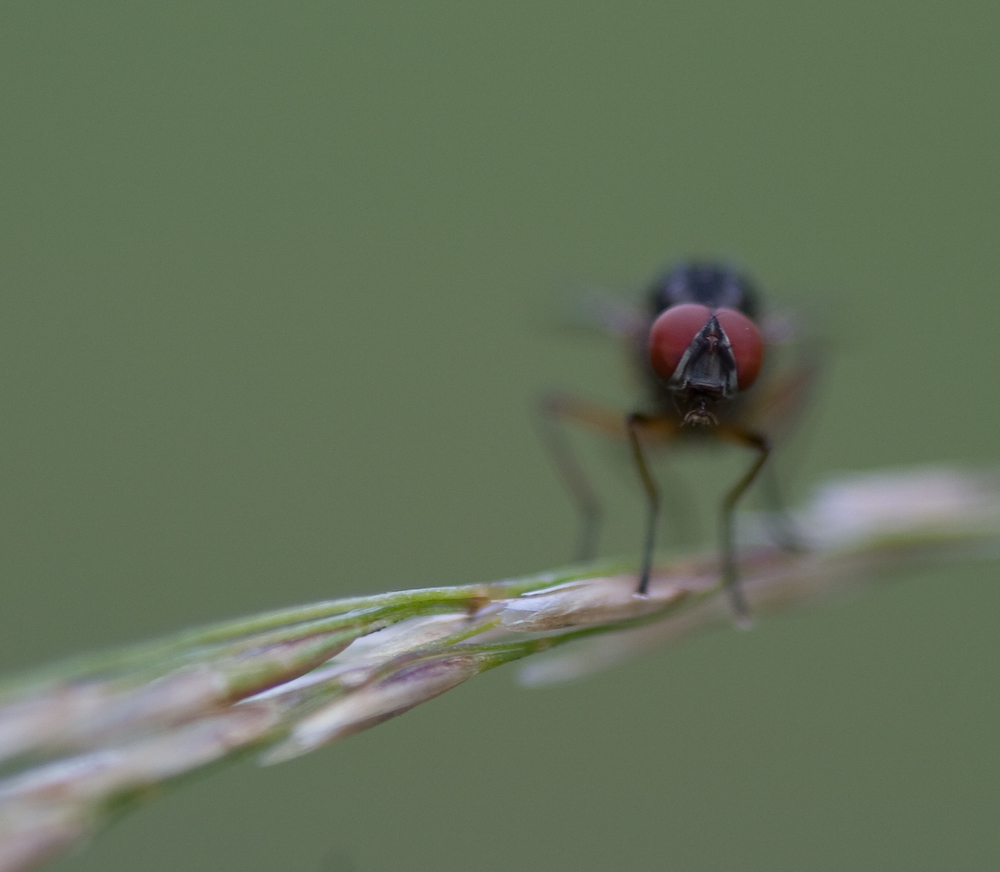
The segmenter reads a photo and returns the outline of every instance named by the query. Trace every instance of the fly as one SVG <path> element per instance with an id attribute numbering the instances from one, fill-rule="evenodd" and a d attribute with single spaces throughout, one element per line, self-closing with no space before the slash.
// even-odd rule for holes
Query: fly
<path id="1" fill-rule="evenodd" d="M 594 556 L 603 510 L 572 450 L 561 423 L 569 423 L 626 439 L 646 498 L 646 519 L 637 592 L 644 596 L 649 588 L 660 508 L 660 488 L 649 467 L 648 452 L 652 446 L 689 439 L 710 440 L 742 446 L 754 454 L 750 464 L 725 495 L 720 506 L 718 534 L 721 581 L 739 623 L 747 623 L 750 612 L 741 586 L 735 544 L 734 518 L 737 505 L 765 467 L 771 455 L 773 432 L 796 410 L 813 378 L 815 367 L 803 360 L 782 374 L 770 361 L 778 335 L 762 318 L 758 293 L 750 278 L 730 265 L 711 262 L 690 262 L 669 270 L 652 283 L 644 310 L 632 312 L 609 306 L 597 314 L 602 326 L 626 340 L 645 393 L 643 408 L 624 415 L 561 394 L 548 398 L 543 407 L 543 435 L 555 463 L 579 509 L 582 521 L 577 557 L 588 560 Z M 769 488 L 778 543 L 793 550 L 797 543 L 779 505 L 776 486 Z"/>

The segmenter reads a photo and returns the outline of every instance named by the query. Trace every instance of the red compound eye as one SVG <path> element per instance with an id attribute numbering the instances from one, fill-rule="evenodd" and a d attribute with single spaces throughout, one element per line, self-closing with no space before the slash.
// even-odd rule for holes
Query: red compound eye
<path id="1" fill-rule="evenodd" d="M 670 307 L 658 316 L 652 326 L 649 337 L 649 349 L 651 365 L 655 373 L 665 381 L 670 381 L 683 355 L 699 332 L 705 325 L 711 316 L 711 310 L 702 304 L 684 303 Z"/>
<path id="2" fill-rule="evenodd" d="M 754 322 L 740 311 L 722 308 L 715 311 L 716 318 L 729 340 L 736 364 L 738 387 L 741 391 L 751 386 L 757 378 L 763 362 L 765 350 L 763 340 Z"/>
<path id="3" fill-rule="evenodd" d="M 654 321 L 649 338 L 649 351 L 652 368 L 661 379 L 669 382 L 685 352 L 713 314 L 713 310 L 701 304 L 685 303 L 668 308 Z M 756 326 L 750 318 L 738 311 L 726 308 L 714 309 L 714 314 L 729 341 L 735 362 L 738 388 L 742 390 L 751 386 L 758 376 L 764 358 L 764 343 Z"/>

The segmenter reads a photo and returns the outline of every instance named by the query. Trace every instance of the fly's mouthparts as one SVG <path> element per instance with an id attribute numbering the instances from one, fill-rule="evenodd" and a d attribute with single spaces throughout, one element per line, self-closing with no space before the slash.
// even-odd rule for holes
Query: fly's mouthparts
<path id="1" fill-rule="evenodd" d="M 682 426 L 686 425 L 703 426 L 712 426 L 718 424 L 718 418 L 711 412 L 707 409 L 707 400 L 701 399 L 697 406 L 686 413 L 682 422 Z"/>

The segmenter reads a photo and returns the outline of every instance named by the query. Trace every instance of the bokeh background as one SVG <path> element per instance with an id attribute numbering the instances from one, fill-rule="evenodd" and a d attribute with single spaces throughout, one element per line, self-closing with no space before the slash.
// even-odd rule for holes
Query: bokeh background
<path id="1" fill-rule="evenodd" d="M 951 460 L 997 462 L 997 322 L 1000 318 L 997 4 L 984 2 L 531 3 L 6 3 L 0 15 L 0 470 L 0 664 L 5 671 L 255 610 L 357 592 L 501 578 L 564 564 L 573 534 L 574 515 L 537 444 L 528 411 L 541 391 L 557 385 L 626 409 L 633 402 L 615 348 L 557 329 L 561 297 L 578 286 L 635 293 L 671 258 L 718 253 L 744 262 L 777 300 L 817 312 L 832 358 L 790 488 L 797 498 L 830 472 Z M 875 592 L 741 632 L 707 635 L 655 658 L 566 687 L 526 692 L 502 669 L 397 720 L 299 761 L 262 771 L 247 763 L 193 782 L 132 814 L 55 870 L 294 870 L 334 872 L 668 869 L 672 870 L 991 869 L 1000 859 L 996 567 L 930 568 Z M 635 553 L 641 508 L 634 487 L 601 446 L 582 441 L 613 506 L 605 553 Z M 677 463 L 708 505 L 737 461 L 726 454 Z"/>

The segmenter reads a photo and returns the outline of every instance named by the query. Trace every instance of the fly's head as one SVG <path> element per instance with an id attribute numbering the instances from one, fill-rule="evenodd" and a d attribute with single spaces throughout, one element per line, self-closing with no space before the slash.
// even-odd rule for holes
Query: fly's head
<path id="1" fill-rule="evenodd" d="M 726 307 L 712 307 L 698 303 L 681 303 L 665 309 L 652 324 L 648 342 L 649 358 L 652 370 L 673 394 L 685 425 L 706 426 L 719 423 L 713 408 L 751 386 L 756 379 L 764 359 L 764 342 L 754 322 L 745 313 Z"/>

